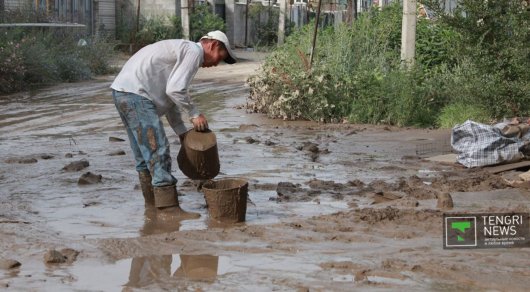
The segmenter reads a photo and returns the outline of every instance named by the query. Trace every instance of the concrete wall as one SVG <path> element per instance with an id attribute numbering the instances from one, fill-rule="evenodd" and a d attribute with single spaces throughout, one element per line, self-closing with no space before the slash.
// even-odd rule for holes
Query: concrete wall
<path id="1" fill-rule="evenodd" d="M 165 15 L 168 16 L 172 16 L 176 15 L 177 8 L 175 0 L 141 0 L 140 8 L 140 12 L 144 17 L 148 17 L 156 15 L 157 16 Z M 133 6 L 137 8 L 137 0 L 132 0 L 134 1 Z M 180 13 L 180 1 L 178 1 L 179 7 L 178 5 L 178 10 Z"/>

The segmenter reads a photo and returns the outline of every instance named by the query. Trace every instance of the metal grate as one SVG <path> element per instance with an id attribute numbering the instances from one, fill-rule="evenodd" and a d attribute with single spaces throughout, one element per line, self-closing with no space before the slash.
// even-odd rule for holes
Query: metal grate
<path id="1" fill-rule="evenodd" d="M 449 139 L 443 139 L 445 140 L 440 140 L 430 141 L 427 143 L 423 143 L 416 145 L 416 150 L 415 148 L 416 155 L 421 156 L 430 156 L 448 154 L 453 152 L 453 150 Z"/>

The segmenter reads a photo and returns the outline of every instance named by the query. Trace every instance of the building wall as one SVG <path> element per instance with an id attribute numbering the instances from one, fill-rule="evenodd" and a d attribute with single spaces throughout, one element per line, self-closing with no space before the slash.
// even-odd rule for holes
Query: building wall
<path id="1" fill-rule="evenodd" d="M 28 9 L 32 7 L 32 1 L 28 0 L 4 0 L 4 8 L 6 11 L 11 10 L 24 9 Z"/>
<path id="2" fill-rule="evenodd" d="M 116 16 L 115 12 L 116 6 L 116 0 L 98 0 L 98 19 L 97 17 L 98 29 L 102 28 L 109 34 L 114 34 L 116 27 Z"/>
<path id="3" fill-rule="evenodd" d="M 172 16 L 176 15 L 176 11 L 177 9 L 176 5 L 175 0 L 142 0 L 140 6 L 140 12 L 144 17 L 159 16 L 163 15 Z M 137 0 L 133 4 L 134 7 L 137 7 Z"/>
<path id="4" fill-rule="evenodd" d="M 24 10 L 29 9 L 47 14 L 47 18 L 53 22 L 68 23 L 78 23 L 86 25 L 89 33 L 93 34 L 103 29 L 106 35 L 111 36 L 115 36 L 116 22 L 116 0 L 4 0 L 4 8 L 6 11 L 13 10 Z"/>

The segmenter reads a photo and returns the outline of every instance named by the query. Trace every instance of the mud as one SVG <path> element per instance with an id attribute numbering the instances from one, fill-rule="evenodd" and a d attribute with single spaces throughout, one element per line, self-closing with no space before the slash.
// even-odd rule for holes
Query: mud
<path id="1" fill-rule="evenodd" d="M 104 76 L 92 81 L 60 85 L 34 91 L 0 97 L 0 252 L 1 264 L 10 268 L 0 270 L 0 287 L 18 291 L 145 291 L 205 290 L 270 291 L 432 290 L 453 291 L 471 290 L 526 291 L 530 285 L 530 251 L 526 248 L 444 250 L 442 232 L 443 209 L 437 204 L 447 193 L 453 198 L 452 212 L 530 212 L 530 185 L 518 178 L 521 171 L 495 175 L 480 169 L 467 170 L 457 165 L 433 163 L 422 158 L 437 154 L 435 145 L 442 145 L 449 140 L 449 131 L 346 124 L 322 124 L 300 121 L 270 120 L 261 115 L 247 113 L 243 107 L 248 91 L 243 82 L 259 65 L 262 56 L 240 51 L 242 62 L 198 71 L 192 92 L 216 134 L 221 168 L 217 178 L 240 177 L 248 181 L 248 201 L 245 222 L 227 224 L 210 220 L 200 181 L 189 180 L 178 169 L 175 158 L 180 148 L 179 138 L 166 126 L 173 159 L 173 173 L 178 179 L 179 202 L 182 209 L 201 215 L 197 219 L 162 221 L 145 207 L 127 138 L 108 89 L 113 76 Z M 79 175 L 87 172 L 102 176 L 101 182 L 78 186 Z M 47 264 L 42 257 L 50 249 L 62 254 L 64 263 Z M 108 155 L 122 149 L 127 155 Z M 75 257 L 68 254 L 67 250 L 74 250 Z"/>

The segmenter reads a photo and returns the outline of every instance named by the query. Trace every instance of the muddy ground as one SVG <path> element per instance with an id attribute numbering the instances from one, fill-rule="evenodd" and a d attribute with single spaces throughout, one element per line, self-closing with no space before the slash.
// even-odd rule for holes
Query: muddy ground
<path id="1" fill-rule="evenodd" d="M 203 194 L 197 188 L 198 183 L 185 178 L 175 165 L 179 146 L 177 137 L 168 129 L 174 160 L 174 174 L 179 180 L 180 201 L 183 209 L 201 214 L 201 218 L 161 225 L 151 212 L 145 210 L 129 145 L 108 89 L 113 76 L 104 76 L 92 81 L 62 85 L 0 97 L 0 288 L 15 291 L 104 291 L 213 290 L 250 291 L 407 290 L 495 290 L 526 291 L 530 285 L 530 252 L 529 248 L 458 250 L 444 250 L 442 244 L 442 215 L 445 210 L 437 207 L 438 199 L 451 194 L 454 205 L 452 212 L 498 212 L 530 210 L 530 194 L 525 183 L 513 184 L 517 171 L 495 175 L 481 169 L 468 170 L 456 165 L 431 162 L 422 158 L 448 152 L 448 130 L 408 129 L 380 126 L 277 121 L 246 112 L 243 107 L 248 91 L 243 81 L 258 67 L 264 55 L 239 51 L 243 62 L 211 69 L 201 69 L 194 82 L 193 93 L 217 135 L 221 167 L 220 177 L 240 177 L 249 181 L 249 198 L 246 223 L 222 224 L 209 220 Z"/>

